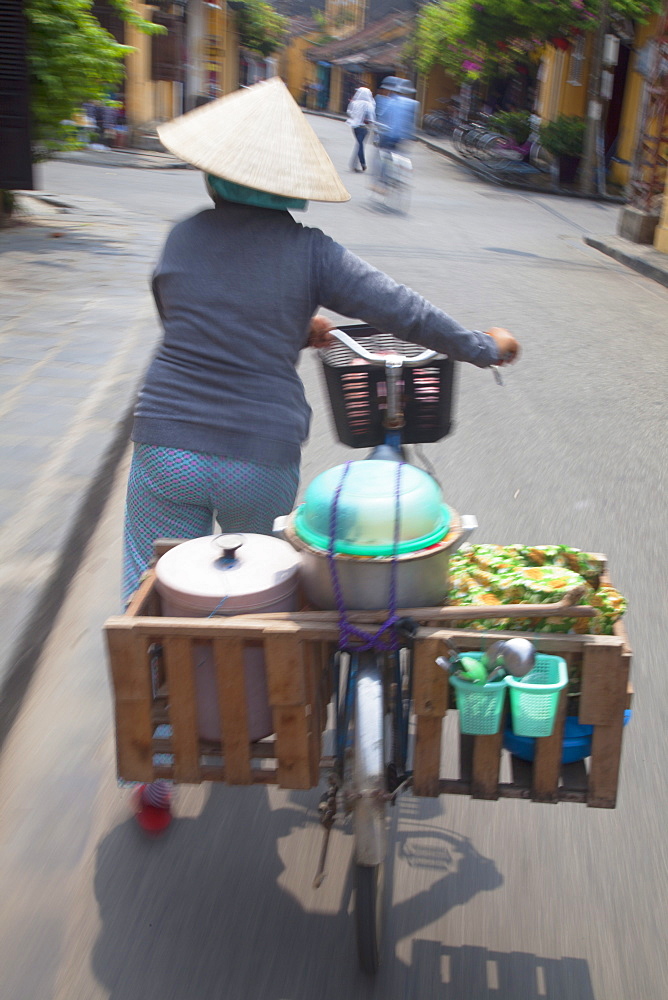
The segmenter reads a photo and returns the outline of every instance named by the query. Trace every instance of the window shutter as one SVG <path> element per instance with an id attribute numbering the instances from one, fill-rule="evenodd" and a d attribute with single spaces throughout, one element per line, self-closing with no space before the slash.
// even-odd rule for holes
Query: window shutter
<path id="1" fill-rule="evenodd" d="M 151 79 L 158 81 L 183 81 L 183 66 L 184 22 L 182 14 L 174 14 L 158 11 L 153 13 L 153 22 L 167 28 L 167 34 L 153 36 L 151 40 Z"/>
<path id="2" fill-rule="evenodd" d="M 21 0 L 0 0 L 0 189 L 33 189 L 30 123 L 29 82 L 26 54 L 26 24 Z"/>

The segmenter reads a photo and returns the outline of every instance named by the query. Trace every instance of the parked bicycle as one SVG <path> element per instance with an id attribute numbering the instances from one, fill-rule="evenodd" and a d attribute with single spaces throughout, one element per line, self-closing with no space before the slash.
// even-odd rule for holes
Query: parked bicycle
<path id="1" fill-rule="evenodd" d="M 495 172 L 501 172 L 511 169 L 515 165 L 521 163 L 527 164 L 541 172 L 549 172 L 552 165 L 552 158 L 542 145 L 539 138 L 540 117 L 533 115 L 529 118 L 530 128 L 530 134 L 523 143 L 519 143 L 509 135 L 491 133 L 486 137 L 482 137 L 479 141 L 480 156 L 485 162 L 486 167 Z"/>
<path id="2" fill-rule="evenodd" d="M 498 175 L 511 170 L 519 164 L 525 164 L 545 174 L 551 170 L 553 160 L 541 144 L 539 138 L 540 117 L 532 115 L 530 119 L 530 133 L 525 142 L 519 143 L 512 137 L 490 129 L 487 119 L 462 124 L 453 135 L 453 141 L 458 152 L 465 157 L 475 158 L 486 169 Z"/>
<path id="3" fill-rule="evenodd" d="M 423 131 L 428 135 L 435 136 L 451 137 L 455 129 L 460 125 L 461 121 L 459 112 L 458 103 L 455 99 L 440 98 L 436 101 L 442 107 L 433 109 L 424 116 L 422 124 Z"/>
<path id="4" fill-rule="evenodd" d="M 480 155 L 479 147 L 482 140 L 490 134 L 487 122 L 488 116 L 481 115 L 472 120 L 460 122 L 453 132 L 452 138 L 455 148 L 461 155 L 475 157 Z"/>

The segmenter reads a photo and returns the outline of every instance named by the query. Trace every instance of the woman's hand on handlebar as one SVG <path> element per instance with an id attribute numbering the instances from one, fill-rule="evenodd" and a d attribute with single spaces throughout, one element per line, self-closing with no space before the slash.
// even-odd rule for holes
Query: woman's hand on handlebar
<path id="1" fill-rule="evenodd" d="M 484 331 L 494 339 L 499 353 L 499 361 L 495 364 L 502 365 L 506 363 L 512 363 L 518 359 L 520 352 L 520 346 L 517 340 L 504 328 L 494 327 Z"/>
<path id="2" fill-rule="evenodd" d="M 334 328 L 334 324 L 324 316 L 316 315 L 311 320 L 309 330 L 309 334 L 306 346 L 319 349 L 329 347 L 336 343 L 336 339 L 328 333 Z"/>

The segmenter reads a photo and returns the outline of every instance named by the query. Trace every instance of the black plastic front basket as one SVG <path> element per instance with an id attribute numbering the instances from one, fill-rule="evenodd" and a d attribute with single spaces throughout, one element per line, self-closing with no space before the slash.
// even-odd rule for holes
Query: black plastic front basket
<path id="1" fill-rule="evenodd" d="M 342 344 L 338 343 L 333 347 L 320 351 L 321 358 L 337 434 L 341 442 L 353 448 L 375 447 L 385 440 L 384 420 L 386 408 L 385 370 L 360 358 Z M 455 383 L 455 363 L 447 357 L 438 356 L 425 367 L 404 368 L 402 375 L 405 425 L 402 436 L 404 443 L 430 443 L 445 437 L 451 430 L 451 414 Z M 394 352 L 413 358 L 423 352 L 424 348 L 398 340 L 393 335 L 380 332 L 366 325 L 358 324 L 340 328 L 373 353 Z"/>

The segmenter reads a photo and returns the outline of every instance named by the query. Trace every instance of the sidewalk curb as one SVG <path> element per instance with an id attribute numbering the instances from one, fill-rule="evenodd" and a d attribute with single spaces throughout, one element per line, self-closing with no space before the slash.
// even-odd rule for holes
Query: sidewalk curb
<path id="1" fill-rule="evenodd" d="M 666 267 L 661 267 L 644 257 L 641 248 L 635 254 L 622 247 L 616 246 L 610 241 L 595 237 L 585 236 L 583 240 L 586 244 L 645 276 L 659 283 L 668 288 L 668 255 L 662 255 L 666 257 Z M 647 247 L 646 253 L 659 253 Z"/>
<path id="2" fill-rule="evenodd" d="M 109 150 L 108 154 L 100 151 L 78 150 L 56 152 L 52 154 L 51 159 L 56 161 L 80 164 L 113 167 L 126 167 L 134 169 L 151 169 L 164 170 L 187 169 L 198 169 L 189 164 L 172 157 L 167 153 L 159 153 L 154 151 L 135 149 L 121 150 Z"/>
<path id="3" fill-rule="evenodd" d="M 116 470 L 128 446 L 136 395 L 140 383 L 139 379 L 134 388 L 131 401 L 124 415 L 113 428 L 106 448 L 103 452 L 93 475 L 82 491 L 79 504 L 70 519 L 70 524 L 53 571 L 41 586 L 33 602 L 35 608 L 15 642 L 7 658 L 8 669 L 0 685 L 0 753 L 3 748 L 21 709 L 42 653 L 65 598 L 70 584 L 77 571 L 106 504 Z"/>

